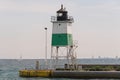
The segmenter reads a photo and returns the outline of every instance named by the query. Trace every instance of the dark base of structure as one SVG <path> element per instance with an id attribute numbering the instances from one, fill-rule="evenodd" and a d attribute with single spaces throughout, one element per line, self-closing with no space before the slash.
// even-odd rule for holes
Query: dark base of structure
<path id="1" fill-rule="evenodd" d="M 87 79 L 95 79 L 99 78 L 106 79 L 111 79 L 109 78 L 114 79 L 120 79 L 120 71 L 57 71 L 47 70 L 43 71 L 39 70 L 41 71 L 33 70 L 22 70 L 24 71 L 20 71 L 19 75 L 20 73 L 20 77 L 40 77 L 55 78 L 72 78 Z"/>
<path id="2" fill-rule="evenodd" d="M 86 72 L 82 71 L 84 72 L 70 71 L 54 71 L 51 76 L 51 77 L 62 78 L 83 78 L 83 79 L 87 78 L 91 79 L 89 78 L 93 79 L 100 78 L 105 78 L 103 79 L 108 78 L 106 79 L 110 78 L 115 79 L 113 78 L 120 79 L 120 72 L 118 71 L 84 71 Z"/>

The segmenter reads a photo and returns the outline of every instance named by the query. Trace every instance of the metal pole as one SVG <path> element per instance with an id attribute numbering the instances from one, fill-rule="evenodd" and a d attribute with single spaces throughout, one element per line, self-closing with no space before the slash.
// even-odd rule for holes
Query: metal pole
<path id="1" fill-rule="evenodd" d="M 49 66 L 47 64 L 47 27 L 43 28 L 45 29 L 45 56 L 46 66 Z M 46 68 L 47 68 L 48 67 L 46 67 Z"/>

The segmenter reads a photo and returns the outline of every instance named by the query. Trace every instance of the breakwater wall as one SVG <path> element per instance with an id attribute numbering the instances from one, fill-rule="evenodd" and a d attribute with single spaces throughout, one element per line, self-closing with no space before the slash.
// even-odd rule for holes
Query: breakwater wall
<path id="1" fill-rule="evenodd" d="M 115 78 L 120 79 L 120 71 L 80 71 L 82 72 L 74 71 L 54 71 L 51 76 L 53 77 L 64 78 L 81 78 L 85 79 L 86 78 L 90 79 L 91 77 L 91 79 L 100 78 L 108 78 L 106 79 L 110 78 L 114 79 Z"/>
<path id="2" fill-rule="evenodd" d="M 94 79 L 98 78 L 109 79 L 107 78 L 116 79 L 120 79 L 120 71 L 58 71 L 54 70 L 56 71 L 48 70 L 42 71 L 44 70 L 40 71 L 34 70 L 26 70 L 24 71 L 25 70 L 19 72 L 20 77 L 41 77 L 56 78 L 73 78 L 86 79 L 84 78 L 89 79 Z"/>

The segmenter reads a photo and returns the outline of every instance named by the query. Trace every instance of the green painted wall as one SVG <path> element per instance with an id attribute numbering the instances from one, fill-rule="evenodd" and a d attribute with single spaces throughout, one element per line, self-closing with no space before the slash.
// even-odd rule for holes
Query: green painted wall
<path id="1" fill-rule="evenodd" d="M 52 46 L 62 46 L 73 45 L 73 43 L 72 34 L 52 34 Z"/>

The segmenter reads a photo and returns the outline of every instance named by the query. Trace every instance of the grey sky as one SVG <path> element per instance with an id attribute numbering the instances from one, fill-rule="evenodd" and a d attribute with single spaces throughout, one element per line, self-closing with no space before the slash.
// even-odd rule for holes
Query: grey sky
<path id="1" fill-rule="evenodd" d="M 73 35 L 75 40 L 78 40 L 79 46 L 77 50 L 77 54 L 79 58 L 84 58 L 93 56 L 96 57 L 100 56 L 103 57 L 111 57 L 120 56 L 120 0 L 0 0 L 0 58 L 19 58 L 21 54 L 24 58 L 44 58 L 44 54 L 45 40 L 44 42 L 45 36 L 44 27 L 48 27 L 48 53 L 49 53 L 48 57 L 50 57 L 50 52 L 51 36 L 52 24 L 50 21 L 50 17 L 56 15 L 56 11 L 59 9 L 61 4 L 65 4 L 64 5 L 69 12 L 69 15 L 74 17 L 75 22 L 73 24 Z"/>

